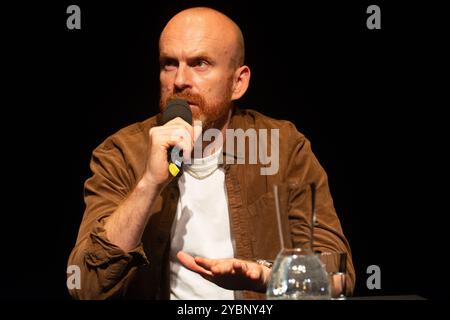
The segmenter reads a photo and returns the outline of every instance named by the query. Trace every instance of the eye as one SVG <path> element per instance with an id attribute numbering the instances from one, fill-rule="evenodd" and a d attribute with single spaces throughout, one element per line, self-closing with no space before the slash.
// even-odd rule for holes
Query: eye
<path id="1" fill-rule="evenodd" d="M 172 59 L 165 59 L 160 62 L 160 68 L 166 71 L 170 71 L 175 70 L 178 66 L 178 62 Z"/>
<path id="2" fill-rule="evenodd" d="M 202 70 L 206 70 L 210 64 L 209 63 L 209 62 L 203 59 L 199 59 L 197 60 L 196 60 L 191 63 L 191 67 L 193 67 L 197 70 L 202 71 Z"/>
<path id="3" fill-rule="evenodd" d="M 205 65 L 208 63 L 204 60 L 200 60 L 196 62 L 195 65 L 196 66 L 200 66 L 200 67 Z"/>

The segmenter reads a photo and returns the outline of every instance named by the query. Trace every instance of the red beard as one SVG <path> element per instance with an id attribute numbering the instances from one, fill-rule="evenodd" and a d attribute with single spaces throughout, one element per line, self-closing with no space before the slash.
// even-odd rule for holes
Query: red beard
<path id="1" fill-rule="evenodd" d="M 210 128 L 214 128 L 221 129 L 224 120 L 226 121 L 230 109 L 232 104 L 231 99 L 231 88 L 229 87 L 222 100 L 211 103 L 207 103 L 201 95 L 186 91 L 176 93 L 165 96 L 161 96 L 160 101 L 160 110 L 163 111 L 166 107 L 169 100 L 176 99 L 184 99 L 191 105 L 191 109 L 193 116 L 193 120 L 198 120 L 202 121 L 203 130 Z"/>

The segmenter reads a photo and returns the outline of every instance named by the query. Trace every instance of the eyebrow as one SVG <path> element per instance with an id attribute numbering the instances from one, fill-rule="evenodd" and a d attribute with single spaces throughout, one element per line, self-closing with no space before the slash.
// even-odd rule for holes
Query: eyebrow
<path id="1" fill-rule="evenodd" d="M 187 57 L 187 60 L 201 59 L 209 61 L 213 61 L 214 60 L 210 55 L 205 52 L 197 52 L 199 53 L 195 53 L 192 55 Z M 178 61 L 179 60 L 172 55 L 162 52 L 160 55 L 159 60 L 161 61 L 170 60 L 174 60 Z"/>

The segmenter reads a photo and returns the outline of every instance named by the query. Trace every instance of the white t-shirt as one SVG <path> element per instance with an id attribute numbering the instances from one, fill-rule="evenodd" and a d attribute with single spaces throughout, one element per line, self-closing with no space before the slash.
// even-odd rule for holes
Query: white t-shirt
<path id="1" fill-rule="evenodd" d="M 192 165 L 185 166 L 183 175 L 179 178 L 178 183 L 180 194 L 176 215 L 172 228 L 171 239 L 170 264 L 170 299 L 234 299 L 234 291 L 221 288 L 181 265 L 175 255 L 180 251 L 184 251 L 189 254 L 213 259 L 230 258 L 234 257 L 233 243 L 231 238 L 224 170 L 217 164 L 222 153 L 222 149 L 214 154 L 202 159 L 194 159 Z"/>

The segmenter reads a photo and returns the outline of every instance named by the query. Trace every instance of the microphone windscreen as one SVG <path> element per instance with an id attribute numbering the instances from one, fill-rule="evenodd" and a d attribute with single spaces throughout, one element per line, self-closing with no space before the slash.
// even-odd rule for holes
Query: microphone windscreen
<path id="1" fill-rule="evenodd" d="M 185 121 L 190 124 L 192 124 L 192 112 L 187 101 L 182 99 L 173 99 L 168 102 L 167 106 L 163 112 L 162 115 L 162 124 L 164 124 L 173 119 L 177 117 L 181 118 Z"/>

